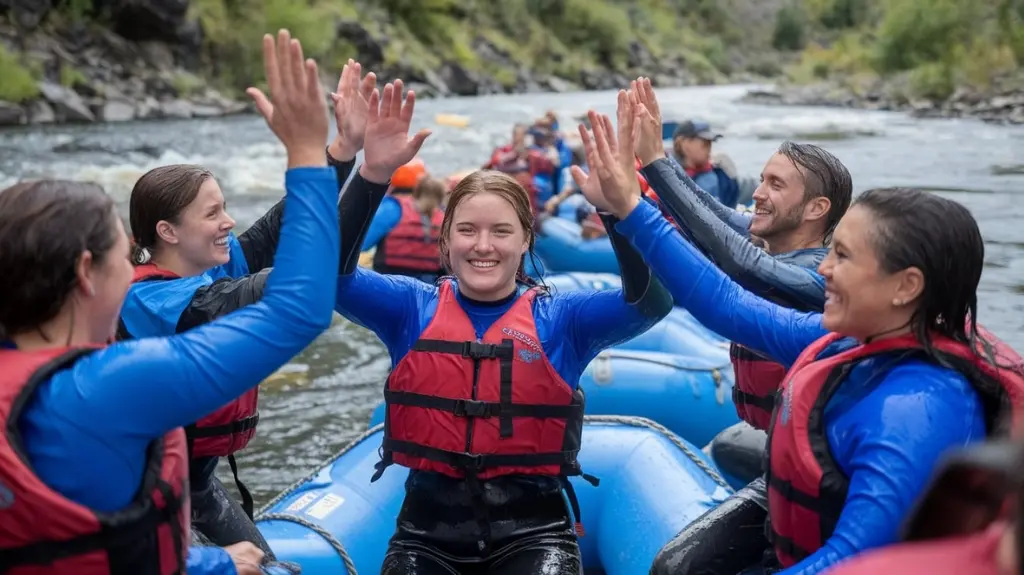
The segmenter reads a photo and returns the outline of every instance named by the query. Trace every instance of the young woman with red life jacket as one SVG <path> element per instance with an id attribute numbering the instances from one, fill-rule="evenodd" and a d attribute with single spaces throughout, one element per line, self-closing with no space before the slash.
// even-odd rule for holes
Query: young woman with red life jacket
<path id="1" fill-rule="evenodd" d="M 900 524 L 944 452 L 999 432 L 993 418 L 1004 405 L 1017 417 L 1024 402 L 1024 379 L 1019 355 L 973 321 L 977 316 L 977 287 L 982 271 L 984 247 L 976 221 L 961 204 L 911 188 L 872 190 L 861 195 L 837 225 L 831 250 L 818 269 L 827 281 L 824 313 L 799 312 L 764 300 L 742 289 L 672 228 L 640 194 L 607 174 L 624 161 L 609 151 L 608 134 L 595 131 L 603 169 L 601 192 L 588 195 L 589 200 L 622 220 L 615 228 L 628 237 L 671 291 L 675 301 L 713 331 L 763 353 L 789 367 L 774 414 L 767 448 L 768 540 L 759 541 L 755 530 L 708 529 L 704 535 L 726 535 L 732 538 L 670 542 L 654 562 L 652 573 L 714 572 L 731 575 L 760 560 L 769 547 L 771 567 L 786 575 L 819 573 L 844 558 L 895 541 Z M 632 141 L 618 141 L 618 152 L 632 160 Z M 619 105 L 643 112 L 627 99 Z"/>
<path id="2" fill-rule="evenodd" d="M 623 290 L 549 294 L 524 276 L 524 259 L 533 254 L 534 220 L 527 193 L 509 174 L 479 170 L 461 180 L 450 195 L 439 242 L 445 266 L 452 275 L 433 286 L 406 277 L 382 275 L 356 266 L 359 243 L 342 243 L 343 263 L 338 285 L 337 312 L 375 332 L 389 351 L 393 368 L 385 386 L 386 416 L 382 455 L 375 479 L 394 463 L 410 469 L 405 498 L 381 571 L 383 575 L 462 573 L 579 575 L 582 571 L 575 521 L 581 521 L 571 488 L 567 507 L 564 495 L 569 476 L 584 474 L 577 460 L 582 435 L 584 396 L 577 383 L 586 366 L 601 350 L 642 333 L 671 311 L 671 300 L 636 254 L 618 238 L 612 238 L 623 272 Z M 351 186 L 370 186 L 379 204 L 395 167 L 412 155 L 403 139 L 379 147 L 372 138 L 375 128 L 372 104 L 364 160 Z M 341 228 L 364 226 L 376 204 L 364 212 L 345 212 Z M 391 107 L 391 91 L 385 87 L 383 109 Z M 583 176 L 584 187 L 598 183 Z"/>
<path id="3" fill-rule="evenodd" d="M 338 263 L 337 176 L 322 156 L 328 128 L 316 64 L 303 60 L 301 48 L 283 29 L 275 42 L 269 34 L 263 41 L 273 113 L 267 98 L 253 88 L 254 98 L 289 155 L 286 182 L 288 210 L 282 221 L 273 277 L 267 280 L 262 301 L 183 334 L 112 343 L 124 297 L 133 279 L 129 242 L 112 199 L 92 184 L 50 180 L 18 184 L 0 193 L 0 345 L 0 412 L 3 418 L 0 459 L 0 565 L 19 574 L 140 575 L 257 575 L 265 554 L 249 542 L 235 544 L 229 552 L 216 547 L 190 548 L 191 523 L 187 440 L 183 427 L 247 392 L 312 342 L 330 324 Z"/>
<path id="4" fill-rule="evenodd" d="M 135 185 L 130 198 L 130 225 L 133 241 L 134 277 L 119 318 L 119 339 L 165 336 L 180 333 L 260 300 L 277 251 L 285 203 L 283 199 L 237 238 L 232 232 L 236 222 L 228 215 L 222 191 L 212 173 L 198 165 L 173 165 L 156 168 L 143 175 Z M 258 408 L 259 388 L 254 388 L 185 428 L 189 444 L 194 527 L 216 545 L 225 545 L 245 540 L 257 544 L 270 557 L 272 552 L 252 521 L 253 501 L 249 491 L 240 480 L 235 455 L 254 437 L 259 418 Z M 338 132 L 327 152 L 327 161 L 335 170 L 338 183 L 345 182 L 354 166 L 356 153 L 361 149 L 369 94 L 374 88 L 376 77 L 371 73 L 361 80 L 361 65 L 351 61 L 344 68 L 334 100 Z M 226 457 L 242 500 L 240 505 L 213 474 L 221 457 Z"/>

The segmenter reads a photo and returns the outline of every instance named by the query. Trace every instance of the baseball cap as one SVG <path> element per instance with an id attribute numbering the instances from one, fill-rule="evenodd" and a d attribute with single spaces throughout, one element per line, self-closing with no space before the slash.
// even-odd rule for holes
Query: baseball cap
<path id="1" fill-rule="evenodd" d="M 688 120 L 679 124 L 676 128 L 673 134 L 673 139 L 678 138 L 698 138 L 713 142 L 722 137 L 722 135 L 712 131 L 708 123 L 700 120 Z"/>

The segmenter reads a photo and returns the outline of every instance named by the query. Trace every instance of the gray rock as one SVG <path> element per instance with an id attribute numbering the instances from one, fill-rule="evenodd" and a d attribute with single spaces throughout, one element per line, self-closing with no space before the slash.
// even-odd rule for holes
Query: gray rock
<path id="1" fill-rule="evenodd" d="M 121 100 L 109 100 L 102 106 L 100 116 L 103 122 L 123 122 L 135 119 L 136 107 L 132 103 Z"/>
<path id="2" fill-rule="evenodd" d="M 69 122 L 95 122 L 95 116 L 83 100 L 75 91 L 55 83 L 47 81 L 41 81 L 38 86 L 44 98 L 53 105 L 58 121 Z"/>
<path id="3" fill-rule="evenodd" d="M 34 124 L 48 124 L 56 121 L 56 115 L 52 107 L 44 100 L 34 100 L 28 107 L 28 122 Z"/>
<path id="4" fill-rule="evenodd" d="M 135 118 L 142 120 L 159 117 L 160 113 L 160 104 L 153 96 L 148 96 L 143 100 L 135 104 Z"/>
<path id="5" fill-rule="evenodd" d="M 201 118 L 218 117 L 223 115 L 223 110 L 219 107 L 208 105 L 191 105 L 191 113 L 192 117 Z"/>
<path id="6" fill-rule="evenodd" d="M 555 76 L 550 76 L 545 81 L 548 88 L 552 91 L 561 93 L 570 92 L 575 92 L 580 90 L 580 86 L 568 80 Z"/>
<path id="7" fill-rule="evenodd" d="M 159 104 L 159 112 L 163 117 L 172 118 L 191 118 L 193 114 L 193 107 L 188 101 L 178 99 L 162 102 Z"/>
<path id="8" fill-rule="evenodd" d="M 454 94 L 464 96 L 478 95 L 480 92 L 480 78 L 475 74 L 465 69 L 462 65 L 452 62 L 445 62 L 438 73 Z"/>
<path id="9" fill-rule="evenodd" d="M 24 124 L 27 120 L 27 116 L 23 107 L 13 103 L 4 101 L 0 101 L 0 126 L 10 126 Z"/>

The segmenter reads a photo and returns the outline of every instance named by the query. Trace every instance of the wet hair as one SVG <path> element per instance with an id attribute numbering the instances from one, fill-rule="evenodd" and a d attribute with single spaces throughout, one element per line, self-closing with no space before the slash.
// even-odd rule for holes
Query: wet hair
<path id="1" fill-rule="evenodd" d="M 888 273 L 895 273 L 911 267 L 919 268 L 925 278 L 919 304 L 911 319 L 912 331 L 925 346 L 929 346 L 929 333 L 936 332 L 961 343 L 970 343 L 978 332 L 973 320 L 977 318 L 977 289 L 982 273 L 984 254 L 984 243 L 977 223 L 969 211 L 961 204 L 921 190 L 909 188 L 882 188 L 866 191 L 857 198 L 856 205 L 871 211 L 874 229 L 871 240 L 881 268 Z"/>
<path id="2" fill-rule="evenodd" d="M 521 259 L 516 276 L 517 281 L 533 286 L 538 284 L 525 273 L 525 262 L 527 256 L 535 259 L 534 248 L 536 234 L 534 217 L 528 192 L 511 176 L 502 172 L 491 170 L 478 170 L 468 175 L 459 182 L 450 194 L 440 232 L 439 242 L 442 264 L 446 270 L 451 270 L 448 249 L 448 238 L 450 237 L 453 218 L 458 205 L 466 199 L 480 193 L 491 193 L 500 197 L 513 206 L 520 224 L 523 228 L 528 242 L 528 250 Z"/>
<path id="3" fill-rule="evenodd" d="M 439 201 L 443 200 L 447 190 L 445 183 L 435 178 L 429 177 L 423 177 L 417 184 L 412 193 L 412 197 L 417 199 L 426 196 L 432 196 Z"/>
<path id="4" fill-rule="evenodd" d="M 83 251 L 90 250 L 94 262 L 102 263 L 117 240 L 115 229 L 117 218 L 114 201 L 97 184 L 60 180 L 43 180 L 16 184 L 0 192 L 0 279 L 0 339 L 34 329 L 57 316 L 77 284 L 77 264 Z"/>
<path id="5" fill-rule="evenodd" d="M 995 434 L 1003 434 L 1007 428 L 998 416 L 1010 400 L 999 384 L 984 376 L 974 364 L 935 351 L 930 334 L 937 333 L 968 346 L 976 356 L 989 363 L 1024 375 L 1024 368 L 1016 360 L 999 354 L 989 340 L 992 336 L 978 324 L 977 290 L 982 273 L 984 257 L 984 243 L 977 223 L 967 208 L 956 202 L 918 189 L 902 188 L 872 189 L 860 195 L 855 204 L 871 211 L 874 229 L 871 240 L 881 268 L 891 274 L 912 267 L 920 269 L 924 277 L 924 287 L 910 321 L 910 328 L 928 356 L 939 365 L 961 372 L 980 390 L 988 428 Z"/>
<path id="6" fill-rule="evenodd" d="M 805 188 L 804 203 L 819 197 L 826 197 L 830 202 L 830 208 L 825 221 L 824 244 L 828 244 L 835 229 L 842 217 L 851 205 L 852 197 L 852 177 L 848 169 L 837 157 L 820 147 L 810 144 L 802 144 L 785 140 L 776 151 L 790 160 L 803 175 Z"/>
<path id="7" fill-rule="evenodd" d="M 156 168 L 143 175 L 136 183 L 132 191 L 129 204 L 129 222 L 133 240 L 131 262 L 136 265 L 147 263 L 148 257 L 145 251 L 152 252 L 157 248 L 158 237 L 156 226 L 161 219 L 178 225 L 181 212 L 195 200 L 202 185 L 214 177 L 210 171 L 198 165 L 176 164 Z"/>

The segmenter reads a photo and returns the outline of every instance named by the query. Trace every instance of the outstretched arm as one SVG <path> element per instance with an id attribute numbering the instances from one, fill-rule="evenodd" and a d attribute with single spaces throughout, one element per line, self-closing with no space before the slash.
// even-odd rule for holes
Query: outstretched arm
<path id="1" fill-rule="evenodd" d="M 748 239 L 751 216 L 739 212 L 724 204 L 696 184 L 673 157 L 664 157 L 643 167 L 642 171 L 650 184 L 649 168 L 666 164 L 671 166 L 677 180 L 686 190 L 692 193 L 692 199 L 704 207 L 719 220 L 736 233 Z M 661 197 L 662 190 L 650 183 Z M 673 217 L 677 216 L 673 212 Z"/>
<path id="2" fill-rule="evenodd" d="M 615 228 L 631 241 L 674 297 L 675 303 L 688 309 L 698 321 L 725 338 L 762 352 L 783 365 L 791 365 L 805 347 L 827 333 L 820 325 L 820 313 L 800 313 L 764 300 L 742 289 L 675 231 L 652 204 L 640 200 L 626 218 Z"/>
<path id="3" fill-rule="evenodd" d="M 64 410 L 81 418 L 84 425 L 93 426 L 106 422 L 145 437 L 159 437 L 171 429 L 190 424 L 227 403 L 259 383 L 303 349 L 330 324 L 338 258 L 337 181 L 334 171 L 325 167 L 292 168 L 286 173 L 287 200 L 280 248 L 275 260 L 275 269 L 269 275 L 262 300 L 205 325 L 173 337 L 147 338 L 117 343 L 79 360 L 71 371 L 61 372 L 54 379 L 70 374 L 73 381 L 62 387 L 63 403 L 77 407 Z"/>
<path id="4" fill-rule="evenodd" d="M 715 210 L 737 213 L 715 201 L 700 200 L 702 192 L 684 172 L 675 169 L 673 160 L 662 158 L 643 168 L 643 174 L 673 218 L 687 231 L 690 238 L 722 271 L 746 288 L 761 296 L 770 290 L 781 292 L 801 303 L 801 307 L 809 309 L 822 309 L 824 302 L 824 280 L 817 272 L 797 264 L 781 261 L 752 244 L 746 231 L 738 233 L 715 214 Z"/>

